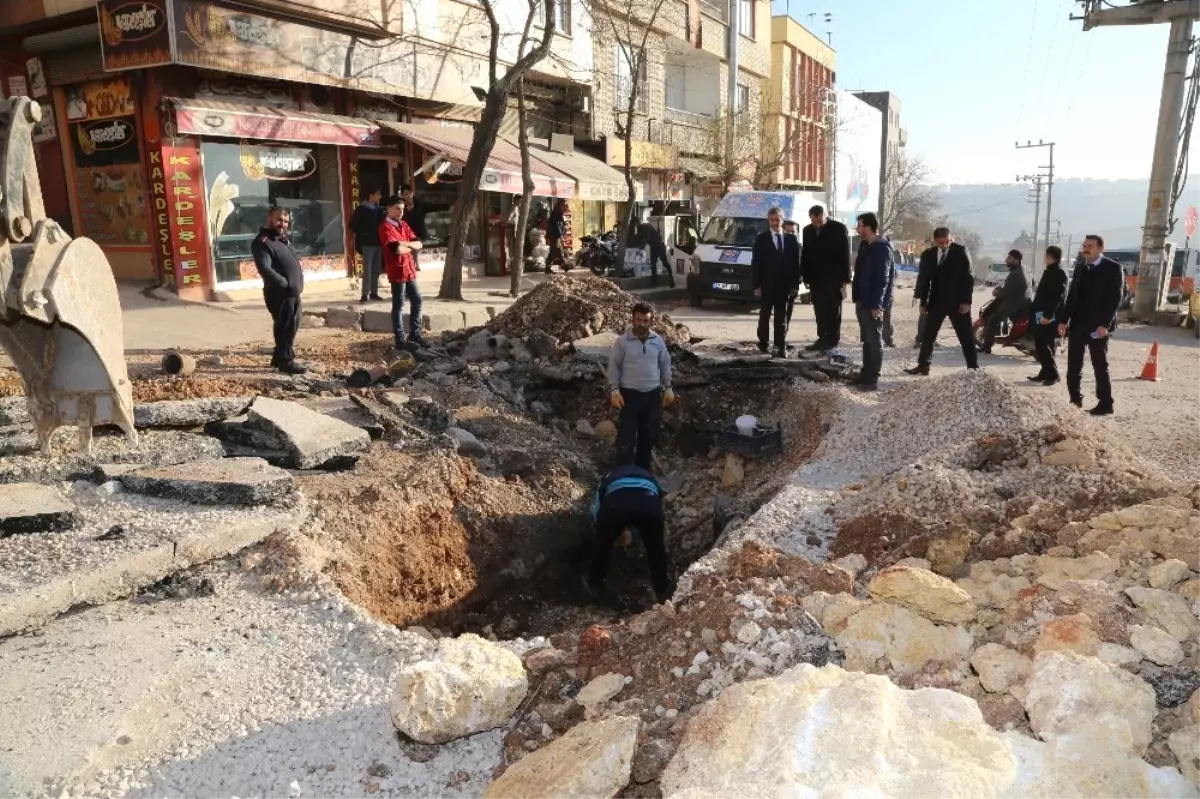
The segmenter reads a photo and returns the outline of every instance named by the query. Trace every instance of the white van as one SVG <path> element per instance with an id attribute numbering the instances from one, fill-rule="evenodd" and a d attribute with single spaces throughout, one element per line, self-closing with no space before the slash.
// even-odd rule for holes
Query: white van
<path id="1" fill-rule="evenodd" d="M 774 206 L 782 209 L 785 221 L 794 221 L 801 230 L 808 222 L 808 210 L 815 205 L 826 206 L 821 196 L 811 192 L 761 191 L 730 192 L 722 198 L 701 234 L 698 245 L 688 264 L 687 283 L 688 294 L 692 306 L 699 307 L 705 298 L 711 298 L 750 302 L 757 302 L 753 295 L 752 250 L 756 237 L 768 229 L 767 213 Z"/>

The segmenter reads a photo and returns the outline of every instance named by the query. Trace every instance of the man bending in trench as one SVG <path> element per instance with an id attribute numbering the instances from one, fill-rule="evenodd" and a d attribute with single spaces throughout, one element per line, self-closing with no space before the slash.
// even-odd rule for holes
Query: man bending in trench
<path id="1" fill-rule="evenodd" d="M 605 580 L 614 546 L 627 532 L 636 531 L 645 546 L 651 574 L 651 580 L 658 602 L 664 602 L 672 596 L 675 588 L 669 557 L 665 547 L 664 518 L 660 486 L 648 470 L 632 465 L 617 466 L 602 479 L 597 489 L 592 508 L 596 526 L 595 548 L 585 586 L 589 594 L 595 597 L 603 596 Z"/>

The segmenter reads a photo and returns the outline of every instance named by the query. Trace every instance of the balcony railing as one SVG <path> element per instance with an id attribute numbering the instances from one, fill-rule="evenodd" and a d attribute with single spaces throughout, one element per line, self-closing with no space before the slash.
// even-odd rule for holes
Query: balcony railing
<path id="1" fill-rule="evenodd" d="M 728 23 L 728 11 L 729 13 L 728 3 L 716 2 L 712 0 L 700 0 L 699 4 L 703 12 L 718 19 L 724 23 Z"/>
<path id="2" fill-rule="evenodd" d="M 712 114 L 697 113 L 675 108 L 666 107 L 666 118 L 672 122 L 695 127 L 706 127 L 711 125 L 714 118 Z"/>

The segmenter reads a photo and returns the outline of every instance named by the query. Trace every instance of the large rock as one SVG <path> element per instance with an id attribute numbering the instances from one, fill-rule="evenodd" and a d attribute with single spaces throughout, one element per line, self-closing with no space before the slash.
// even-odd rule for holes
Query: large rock
<path id="1" fill-rule="evenodd" d="M 1046 555 L 1039 556 L 1035 563 L 1036 581 L 1042 585 L 1053 590 L 1058 590 L 1068 580 L 1101 580 L 1115 574 L 1120 565 L 1118 561 L 1104 553 L 1094 553 L 1082 558 L 1069 558 Z"/>
<path id="2" fill-rule="evenodd" d="M 526 756 L 511 766 L 483 792 L 484 799 L 586 799 L 615 796 L 629 783 L 640 721 L 635 717 L 618 716 L 596 721 L 584 721 L 544 748 Z"/>
<path id="3" fill-rule="evenodd" d="M 1181 529 L 1186 527 L 1192 513 L 1189 509 L 1150 502 L 1117 510 L 1116 515 L 1123 527 Z"/>
<path id="4" fill-rule="evenodd" d="M 1034 658 L 1032 673 L 1026 683 L 1027 694 L 1024 702 L 1033 731 L 1042 739 L 1090 728 L 1101 730 L 1115 748 L 1123 748 L 1140 757 L 1151 741 L 1151 728 L 1156 711 L 1155 694 L 1150 685 L 1137 676 L 1093 658 L 1066 652 L 1042 652 Z"/>
<path id="5" fill-rule="evenodd" d="M 54 487 L 32 483 L 0 484 L 0 538 L 16 534 L 69 530 L 76 524 L 77 517 L 74 505 L 62 497 Z"/>
<path id="6" fill-rule="evenodd" d="M 1147 570 L 1147 577 L 1151 588 L 1167 590 L 1189 577 L 1190 571 L 1186 563 L 1177 559 L 1169 559 L 1153 566 Z"/>
<path id="7" fill-rule="evenodd" d="M 139 428 L 156 427 L 196 427 L 212 422 L 231 418 L 242 414 L 250 405 L 253 400 L 249 395 L 241 397 L 223 397 L 180 400 L 168 400 L 134 405 L 135 426 Z"/>
<path id="8" fill-rule="evenodd" d="M 214 505 L 261 505 L 273 502 L 294 491 L 294 481 L 289 473 L 258 458 L 233 458 L 127 472 L 120 479 L 126 488 L 137 493 L 182 500 L 186 502 Z"/>
<path id="9" fill-rule="evenodd" d="M 525 696 L 528 688 L 527 676 L 520 659 L 509 651 L 476 635 L 466 633 L 458 638 L 442 638 L 432 656 L 405 666 L 398 673 L 391 703 L 391 714 L 394 725 L 404 734 L 423 743 L 438 744 L 503 725 L 516 710 Z"/>
<path id="10" fill-rule="evenodd" d="M 990 643 L 982 646 L 971 655 L 970 663 L 979 676 L 982 687 L 989 692 L 1004 692 L 1011 686 L 1023 684 L 1031 667 L 1031 660 L 1018 652 L 998 644 Z"/>
<path id="11" fill-rule="evenodd" d="M 1023 591 L 1031 587 L 1030 581 L 1023 575 L 1011 575 L 997 569 L 993 562 L 979 562 L 971 565 L 969 577 L 957 580 L 955 584 L 967 592 L 978 606 L 1000 609 L 1007 608 L 1018 596 Z"/>
<path id="12" fill-rule="evenodd" d="M 1135 625 L 1130 627 L 1130 640 L 1133 648 L 1154 663 L 1164 666 L 1173 666 L 1178 664 L 1184 659 L 1184 651 L 1179 641 L 1169 634 L 1158 628 L 1151 626 Z"/>
<path id="13" fill-rule="evenodd" d="M 1181 642 L 1195 640 L 1200 633 L 1200 621 L 1192 612 L 1187 600 L 1177 594 L 1167 591 L 1139 586 L 1131 586 L 1124 591 L 1153 624 L 1161 628 Z"/>
<path id="14" fill-rule="evenodd" d="M 971 648 L 972 636 L 961 627 L 938 625 L 901 606 L 881 602 L 872 604 L 848 618 L 844 628 L 834 636 L 846 655 L 845 668 L 858 671 L 875 671 L 880 658 L 886 657 L 897 671 L 908 673 L 915 672 L 929 662 L 957 661 L 966 659 Z"/>
<path id="15" fill-rule="evenodd" d="M 976 702 L 965 696 L 941 689 L 903 690 L 881 677 L 848 673 L 832 665 L 817 669 L 805 663 L 775 678 L 742 683 L 729 689 L 695 714 L 660 782 L 664 799 L 724 799 L 728 797 L 831 797 L 969 796 L 983 799 L 1132 796 L 1165 798 L 1195 796 L 1195 791 L 1174 768 L 1154 768 L 1125 749 L 1114 749 L 1108 737 L 1087 734 L 1086 729 L 1042 742 L 1012 731 L 1001 735 L 985 723 Z"/>
<path id="16" fill-rule="evenodd" d="M 301 469 L 313 469 L 340 459 L 356 459 L 369 445 L 370 439 L 367 432 L 340 421 L 308 409 L 296 403 L 261 397 L 257 397 L 249 409 L 247 425 L 262 431 L 279 442 L 288 454 L 292 466 Z"/>
<path id="17" fill-rule="evenodd" d="M 1200 783 L 1200 725 L 1195 724 L 1173 732 L 1168 738 L 1168 745 L 1171 751 L 1176 757 L 1184 776 L 1193 783 Z"/>
<path id="18" fill-rule="evenodd" d="M 1144 664 L 1140 673 L 1142 677 L 1154 690 L 1159 707 L 1175 707 L 1185 703 L 1200 687 L 1200 671 L 1185 665 L 1174 667 L 1161 667 L 1149 664 Z"/>
<path id="19" fill-rule="evenodd" d="M 1092 656 L 1097 655 L 1101 642 L 1092 626 L 1090 617 L 1082 613 L 1069 616 L 1056 618 L 1046 621 L 1042 626 L 1041 632 L 1034 645 L 1034 652 L 1055 651 L 1069 651 L 1077 654 Z"/>
<path id="20" fill-rule="evenodd" d="M 618 673 L 606 673 L 593 679 L 579 691 L 575 700 L 584 707 L 586 716 L 590 717 L 596 713 L 598 709 L 622 691 L 626 683 L 624 676 Z"/>
<path id="21" fill-rule="evenodd" d="M 881 572 L 868 584 L 868 590 L 873 597 L 902 605 L 933 621 L 960 624 L 970 620 L 976 615 L 976 606 L 969 593 L 945 578 L 926 570 L 906 567 L 892 567 Z"/>

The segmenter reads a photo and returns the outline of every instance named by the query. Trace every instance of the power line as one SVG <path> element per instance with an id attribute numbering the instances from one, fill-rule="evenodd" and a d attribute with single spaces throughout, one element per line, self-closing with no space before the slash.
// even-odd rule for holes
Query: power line
<path id="1" fill-rule="evenodd" d="M 1039 86 L 1035 108 L 1035 113 L 1041 110 L 1041 103 L 1044 92 L 1045 83 L 1052 55 L 1054 51 L 1054 43 L 1062 18 L 1061 14 L 1056 14 L 1055 19 L 1054 26 L 1051 33 L 1050 40 L 1046 48 L 1046 60 Z"/>
<path id="2" fill-rule="evenodd" d="M 1025 61 L 1023 75 L 1021 83 L 1022 87 L 1021 103 L 1018 118 L 1018 128 L 1022 124 L 1025 107 L 1027 94 L 1028 94 L 1026 83 L 1029 69 L 1029 63 L 1031 58 L 1040 0 L 1035 0 L 1032 18 L 1031 19 L 1030 30 L 1025 57 Z"/>
<path id="3" fill-rule="evenodd" d="M 1070 112 L 1073 106 L 1074 100 L 1078 92 L 1082 77 L 1087 68 L 1088 59 L 1094 36 L 1087 36 L 1087 43 L 1081 64 L 1075 80 L 1073 88 L 1069 96 L 1069 101 L 1064 111 L 1063 120 L 1064 123 L 1069 121 Z"/>

